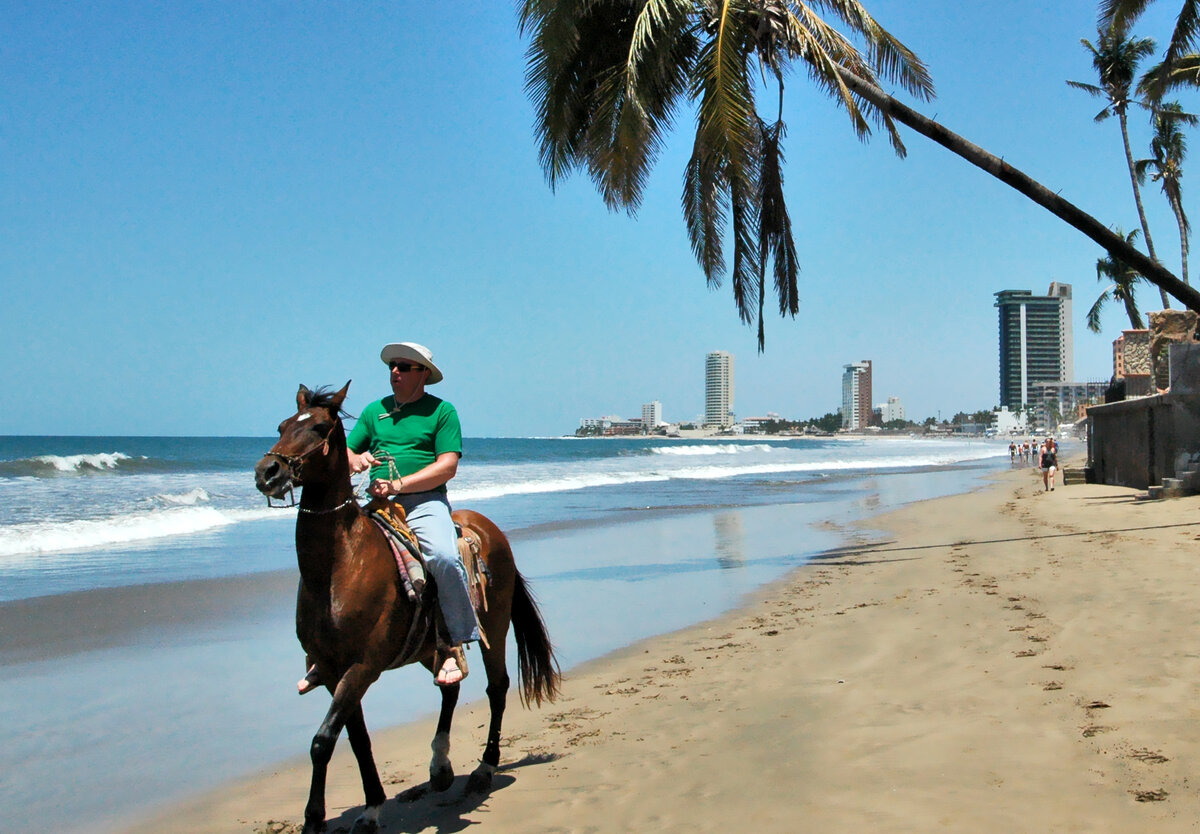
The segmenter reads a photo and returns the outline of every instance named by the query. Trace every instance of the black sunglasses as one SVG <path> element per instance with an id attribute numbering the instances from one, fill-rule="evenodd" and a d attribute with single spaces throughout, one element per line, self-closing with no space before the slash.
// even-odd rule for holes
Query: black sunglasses
<path id="1" fill-rule="evenodd" d="M 407 372 L 420 370 L 424 370 L 425 366 L 418 364 L 394 361 L 388 364 L 392 370 L 396 370 L 402 372 Z"/>

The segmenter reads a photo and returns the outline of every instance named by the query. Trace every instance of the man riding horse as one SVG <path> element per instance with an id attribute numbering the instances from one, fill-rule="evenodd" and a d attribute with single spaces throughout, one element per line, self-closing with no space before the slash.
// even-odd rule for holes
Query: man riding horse
<path id="1" fill-rule="evenodd" d="M 445 486 L 456 474 L 462 450 L 460 421 L 453 404 L 427 393 L 425 388 L 444 379 L 428 348 L 414 342 L 388 343 L 381 351 L 381 360 L 389 366 L 392 395 L 368 404 L 347 437 L 347 457 L 353 474 L 371 467 L 368 493 L 378 499 L 392 498 L 405 510 L 408 524 L 417 537 L 427 568 L 437 584 L 437 594 L 451 644 L 437 669 L 435 682 L 442 687 L 457 684 L 467 675 L 463 646 L 481 637 L 467 586 L 467 575 L 458 550 L 456 532 Z M 315 665 L 297 685 L 301 694 L 313 690 L 319 683 Z"/>

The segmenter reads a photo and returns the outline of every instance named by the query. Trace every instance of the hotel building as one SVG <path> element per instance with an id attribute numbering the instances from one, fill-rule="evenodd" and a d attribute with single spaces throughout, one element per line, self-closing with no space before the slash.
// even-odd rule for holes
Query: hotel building
<path id="1" fill-rule="evenodd" d="M 872 397 L 872 364 L 870 360 L 845 365 L 842 380 L 842 401 L 841 416 L 843 429 L 855 430 L 865 428 L 870 425 L 873 410 Z"/>
<path id="2" fill-rule="evenodd" d="M 1027 406 L 1036 402 L 1035 386 L 1041 383 L 1069 382 L 1073 376 L 1072 285 L 1052 282 L 1046 296 L 1035 296 L 1028 290 L 1007 290 L 996 293 L 995 306 L 999 312 L 1000 405 L 1011 408 Z"/>
<path id="3" fill-rule="evenodd" d="M 641 420 L 643 429 L 648 432 L 652 432 L 663 422 L 662 417 L 662 405 L 660 401 L 653 401 L 642 405 Z"/>
<path id="4" fill-rule="evenodd" d="M 705 409 L 704 426 L 715 428 L 727 428 L 733 425 L 734 391 L 734 376 L 733 355 L 724 351 L 714 351 L 707 354 L 705 369 Z"/>

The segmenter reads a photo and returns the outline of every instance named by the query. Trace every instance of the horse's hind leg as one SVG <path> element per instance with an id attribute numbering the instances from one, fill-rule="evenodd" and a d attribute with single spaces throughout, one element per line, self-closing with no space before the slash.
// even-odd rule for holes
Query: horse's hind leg
<path id="1" fill-rule="evenodd" d="M 371 743 L 366 726 L 361 703 L 349 717 L 346 724 L 347 735 L 358 764 L 363 787 L 366 807 L 363 814 L 355 821 L 351 834 L 374 834 L 378 829 L 379 814 L 386 797 L 373 757 Z"/>
<path id="2" fill-rule="evenodd" d="M 505 654 L 506 634 L 501 633 L 491 647 L 482 651 L 488 680 L 487 693 L 490 710 L 490 720 L 487 740 L 483 756 L 478 766 L 469 777 L 466 788 L 467 794 L 490 792 L 494 774 L 500 761 L 500 747 L 502 723 L 506 705 L 507 691 L 510 683 L 506 668 Z"/>
<path id="3" fill-rule="evenodd" d="M 454 781 L 454 773 L 449 756 L 450 744 L 450 733 L 453 715 L 460 692 L 460 684 L 442 686 L 442 704 L 436 733 L 432 744 L 433 756 L 430 763 L 430 788 L 439 792 L 447 790 Z"/>

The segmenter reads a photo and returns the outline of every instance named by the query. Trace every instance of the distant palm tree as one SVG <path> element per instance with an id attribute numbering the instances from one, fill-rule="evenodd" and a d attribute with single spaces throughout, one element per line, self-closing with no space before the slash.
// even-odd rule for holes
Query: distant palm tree
<path id="1" fill-rule="evenodd" d="M 771 261 L 781 315 L 798 312 L 797 274 L 799 270 L 782 183 L 784 77 L 797 67 L 847 112 L 857 136 L 867 139 L 872 123 L 885 131 L 898 155 L 905 152 L 895 122 L 909 126 L 1043 206 L 1109 251 L 1135 265 L 1146 278 L 1200 312 L 1200 294 L 1102 223 L 1000 158 L 915 111 L 880 89 L 879 80 L 895 83 L 924 101 L 933 96 L 933 85 L 923 62 L 875 21 L 856 0 L 521 0 L 520 29 L 530 36 L 526 87 L 534 104 L 541 165 L 552 188 L 576 169 L 588 173 L 610 208 L 636 213 L 646 181 L 675 115 L 689 98 L 698 104 L 693 151 L 684 176 L 683 212 L 693 249 L 710 285 L 718 286 L 723 278 L 725 229 L 732 224 L 733 246 L 732 282 L 737 310 L 748 323 L 758 307 L 760 351 L 763 345 L 762 314 L 767 263 Z M 767 119 L 759 115 L 755 94 L 761 79 L 778 89 L 778 105 Z M 866 48 L 864 54 L 816 12 L 827 12 Z"/>
<path id="2" fill-rule="evenodd" d="M 1146 72 L 1138 87 L 1139 94 L 1154 102 L 1161 101 L 1170 89 L 1182 86 L 1200 87 L 1200 55 L 1196 51 L 1200 35 L 1200 0 L 1183 0 L 1177 20 L 1163 60 Z M 1153 0 L 1100 0 L 1100 25 L 1128 28 L 1136 21 Z"/>
<path id="3" fill-rule="evenodd" d="M 1168 69 L 1176 66 L 1180 60 L 1190 53 L 1194 53 L 1200 36 L 1200 0 L 1182 0 L 1179 14 L 1162 65 Z M 1114 27 L 1126 32 L 1154 0 L 1100 0 L 1100 28 Z M 1161 87 L 1154 96 L 1156 99 L 1161 97 Z"/>
<path id="4" fill-rule="evenodd" d="M 1135 166 L 1139 182 L 1144 182 L 1147 173 L 1151 171 L 1151 180 L 1159 182 L 1176 218 L 1180 235 L 1181 259 L 1181 275 L 1184 282 L 1189 284 L 1188 267 L 1190 224 L 1183 207 L 1181 192 L 1182 168 L 1187 149 L 1186 139 L 1179 125 L 1183 123 L 1193 126 L 1200 122 L 1196 116 L 1184 113 L 1178 102 L 1170 102 L 1157 107 L 1154 117 L 1155 134 L 1151 142 L 1151 157 L 1137 162 Z"/>
<path id="5" fill-rule="evenodd" d="M 1135 163 L 1129 139 L 1127 114 L 1130 104 L 1147 107 L 1144 103 L 1132 97 L 1138 64 L 1154 53 L 1155 44 L 1152 39 L 1130 37 L 1124 28 L 1111 25 L 1099 29 L 1095 46 L 1085 38 L 1080 42 L 1092 55 L 1092 62 L 1099 78 L 1099 85 L 1073 81 L 1065 82 L 1070 86 L 1105 100 L 1108 104 L 1095 116 L 1095 121 L 1101 122 L 1115 115 L 1118 120 L 1137 212 L 1149 255 L 1152 260 L 1158 261 L 1143 206 Z M 1160 290 L 1164 308 L 1169 307 L 1167 292 Z"/>
<path id="6" fill-rule="evenodd" d="M 1110 281 L 1110 285 L 1104 290 L 1087 313 L 1087 328 L 1096 333 L 1101 332 L 1100 316 L 1102 309 L 1110 299 L 1123 303 L 1132 329 L 1142 329 L 1144 324 L 1136 305 L 1135 294 L 1135 285 L 1142 276 L 1136 269 L 1121 259 L 1110 254 L 1097 260 L 1096 267 L 1097 279 L 1101 282 Z M 1134 229 L 1124 238 L 1130 246 L 1135 245 L 1138 230 Z M 1122 230 L 1118 228 L 1115 233 L 1123 235 Z"/>

